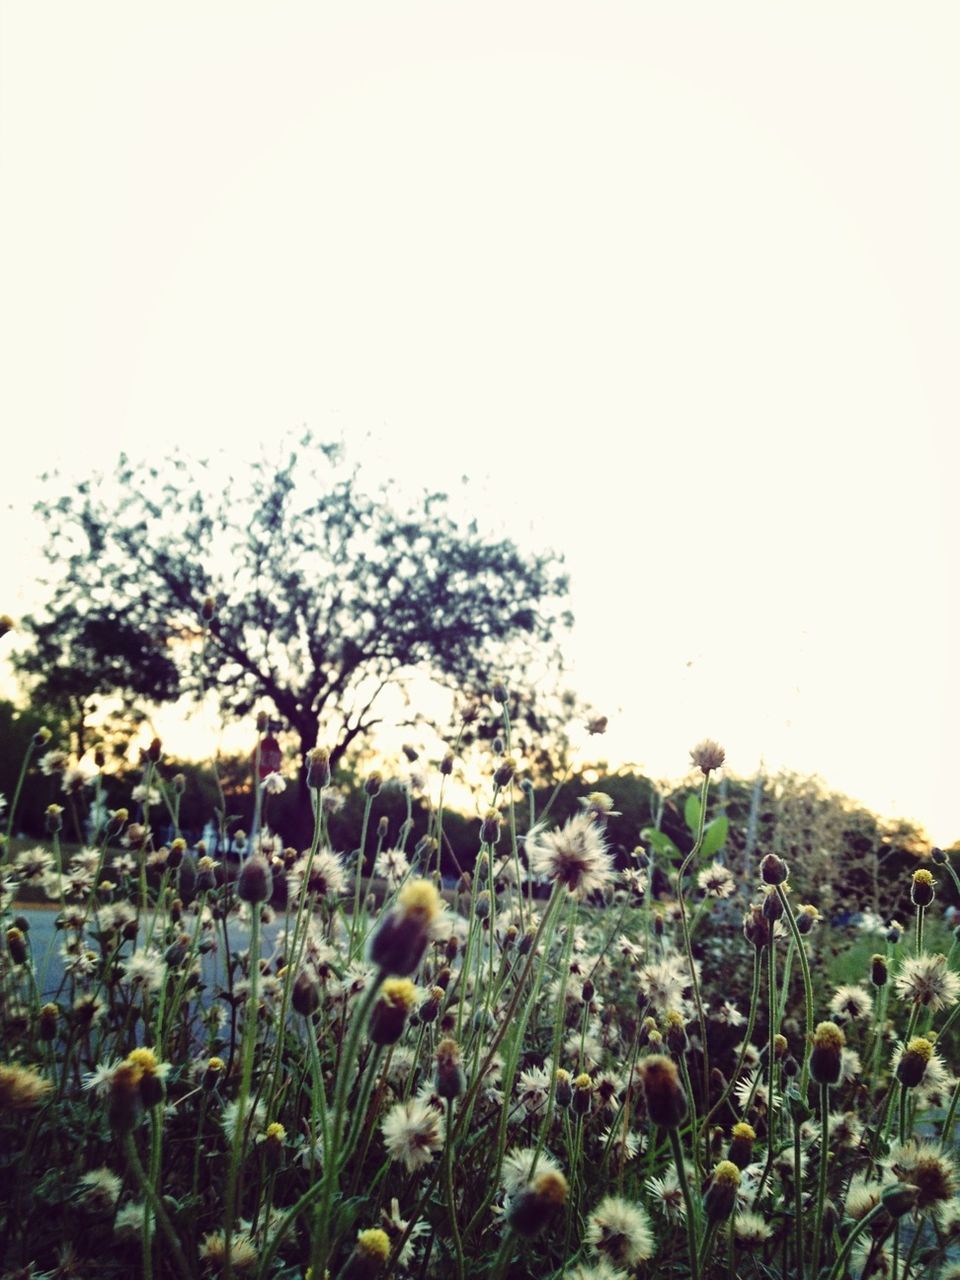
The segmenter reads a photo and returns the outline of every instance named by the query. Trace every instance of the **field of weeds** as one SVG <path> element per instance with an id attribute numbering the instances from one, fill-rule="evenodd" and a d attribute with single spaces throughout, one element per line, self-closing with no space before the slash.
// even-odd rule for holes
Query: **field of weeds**
<path id="1" fill-rule="evenodd" d="M 159 742 L 147 752 L 137 801 L 109 814 L 87 848 L 61 848 L 62 809 L 51 805 L 45 844 L 14 845 L 17 795 L 10 800 L 0 881 L 0 1264 L 9 1276 L 156 1277 L 526 1277 L 608 1280 L 631 1276 L 802 1278 L 959 1276 L 950 1251 L 960 1232 L 953 1131 L 960 1088 L 948 1055 L 960 989 L 952 955 L 929 945 L 938 881 L 960 886 L 945 854 L 912 873 L 912 918 L 866 920 L 874 946 L 856 979 L 831 990 L 820 968 L 818 903 L 795 901 L 785 861 L 762 850 L 747 882 L 722 863 L 723 830 L 708 820 L 723 749 L 704 741 L 691 754 L 701 783 L 688 800 L 694 848 L 672 864 L 657 832 L 645 832 L 632 856 L 613 858 L 604 835 L 612 806 L 604 793 L 584 794 L 579 813 L 562 825 L 518 803 L 507 722 L 478 833 L 477 863 L 454 887 L 441 885 L 442 802 L 416 848 L 377 819 L 378 774 L 369 776 L 356 850 L 333 850 L 327 838 L 328 754 L 310 753 L 308 780 L 316 824 L 309 849 L 281 849 L 261 821 L 260 802 L 287 784 L 275 773 L 261 781 L 253 833 L 230 870 L 178 836 L 161 846 L 152 834 L 163 816 L 179 831 L 177 781 L 163 781 Z M 47 945 L 25 900 L 39 890 L 57 912 Z M 655 865 L 669 876 L 670 898 L 649 895 Z M 21 774 L 49 746 L 40 733 Z"/>

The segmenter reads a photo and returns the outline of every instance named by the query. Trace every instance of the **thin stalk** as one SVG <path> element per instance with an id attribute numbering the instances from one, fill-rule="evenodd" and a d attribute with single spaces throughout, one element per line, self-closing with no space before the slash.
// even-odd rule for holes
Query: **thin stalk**
<path id="1" fill-rule="evenodd" d="M 800 1096 L 806 1101 L 809 1078 L 809 1063 L 814 1027 L 813 990 L 808 960 L 792 906 L 782 886 L 778 885 L 776 891 L 795 942 L 801 965 L 804 989 L 806 1031 L 804 1056 L 800 1084 Z"/>
<path id="2" fill-rule="evenodd" d="M 829 1137 L 829 1085 L 822 1082 L 820 1086 L 820 1150 L 819 1171 L 812 1256 L 811 1275 L 814 1279 L 818 1276 L 822 1246 L 822 1238 L 823 1218 L 826 1195 Z M 795 1177 L 800 1172 L 795 1169 Z"/>
<path id="3" fill-rule="evenodd" d="M 694 1203 L 687 1176 L 677 1128 L 670 1127 L 668 1133 L 678 1177 L 686 1208 L 686 1224 L 691 1280 L 699 1280 L 700 1272 L 698 1258 L 697 1221 Z"/>

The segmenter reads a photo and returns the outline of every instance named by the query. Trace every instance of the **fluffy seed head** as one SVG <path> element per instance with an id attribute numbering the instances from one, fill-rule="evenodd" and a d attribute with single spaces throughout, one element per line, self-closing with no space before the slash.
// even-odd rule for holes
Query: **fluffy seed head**
<path id="1" fill-rule="evenodd" d="M 690 754 L 692 763 L 706 776 L 712 771 L 718 769 L 723 765 L 725 758 L 725 749 L 713 740 L 705 739 L 692 748 Z"/>
<path id="2" fill-rule="evenodd" d="M 602 832 L 588 812 L 574 815 L 561 829 L 549 832 L 533 830 L 528 834 L 525 846 L 531 871 L 565 887 L 572 894 L 581 898 L 596 890 L 604 890 L 612 879 L 613 870 Z"/>
<path id="3" fill-rule="evenodd" d="M 0 1064 L 0 1113 L 25 1111 L 37 1106 L 52 1089 L 52 1083 L 30 1069 L 14 1064 Z"/>
<path id="4" fill-rule="evenodd" d="M 606 1196 L 598 1205 L 587 1221 L 586 1240 L 596 1251 L 609 1259 L 613 1264 L 625 1268 L 631 1268 L 650 1258 L 655 1247 L 648 1216 L 642 1205 L 617 1196 Z"/>
<path id="5" fill-rule="evenodd" d="M 654 1054 L 642 1059 L 638 1067 L 649 1117 L 652 1122 L 665 1128 L 675 1128 L 683 1122 L 687 1112 L 687 1101 L 679 1080 L 678 1070 L 674 1062 L 666 1056 Z"/>

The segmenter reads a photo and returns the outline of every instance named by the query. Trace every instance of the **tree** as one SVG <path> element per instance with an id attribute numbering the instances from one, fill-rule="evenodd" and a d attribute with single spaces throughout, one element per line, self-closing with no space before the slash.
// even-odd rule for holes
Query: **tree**
<path id="1" fill-rule="evenodd" d="M 113 478 L 98 475 L 37 505 L 48 527 L 47 558 L 54 570 L 47 607 L 23 624 L 37 642 L 16 660 L 24 675 L 48 689 L 120 691 L 159 701 L 214 691 L 224 707 L 239 716 L 268 701 L 298 736 L 302 755 L 320 742 L 330 747 L 334 766 L 353 742 L 376 726 L 383 692 L 418 671 L 462 695 L 489 688 L 503 670 L 518 671 L 525 651 L 544 644 L 572 619 L 560 609 L 569 584 L 552 552 L 525 557 L 511 540 L 492 540 L 454 518 L 447 495 L 428 492 L 417 509 L 397 509 L 387 489 L 368 495 L 337 449 L 307 435 L 277 463 L 262 458 L 245 473 L 224 477 L 208 462 L 194 463 L 177 453 L 159 465 L 135 464 L 122 455 Z"/>

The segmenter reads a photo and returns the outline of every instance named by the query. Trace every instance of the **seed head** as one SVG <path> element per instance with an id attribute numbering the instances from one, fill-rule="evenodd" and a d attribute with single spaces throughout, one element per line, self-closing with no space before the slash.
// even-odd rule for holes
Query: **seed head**
<path id="1" fill-rule="evenodd" d="M 719 744 L 710 739 L 705 739 L 692 748 L 690 754 L 692 762 L 706 777 L 711 771 L 719 769 L 723 765 L 725 758 L 725 751 Z"/>
<path id="2" fill-rule="evenodd" d="M 39 1104 L 52 1089 L 52 1083 L 28 1068 L 13 1064 L 0 1064 L 0 1113 L 30 1110 Z"/>

